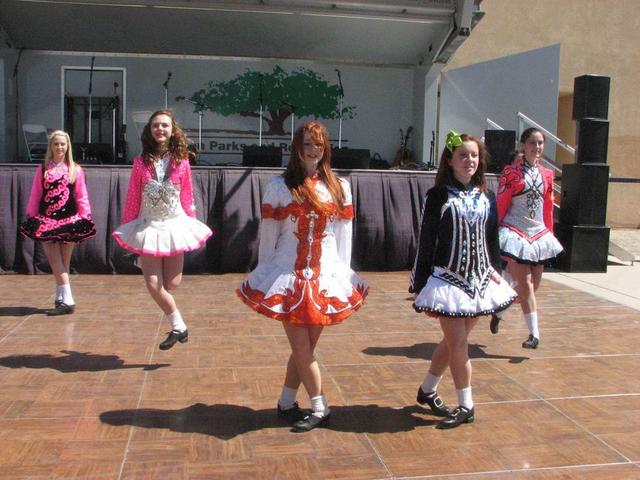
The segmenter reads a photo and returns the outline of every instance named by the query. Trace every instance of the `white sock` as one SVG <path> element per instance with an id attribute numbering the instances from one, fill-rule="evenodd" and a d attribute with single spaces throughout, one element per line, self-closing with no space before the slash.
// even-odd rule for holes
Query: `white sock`
<path id="1" fill-rule="evenodd" d="M 55 300 L 58 301 L 62 301 L 63 297 L 63 291 L 64 289 L 62 285 L 57 285 L 56 288 Z"/>
<path id="2" fill-rule="evenodd" d="M 523 314 L 525 320 L 529 329 L 530 334 L 531 334 L 536 338 L 540 338 L 538 323 L 537 312 L 534 311 L 528 314 Z"/>
<path id="3" fill-rule="evenodd" d="M 428 393 L 435 392 L 443 376 L 436 376 L 430 373 L 428 373 L 424 379 L 422 385 L 421 383 L 421 388 L 424 393 Z"/>
<path id="4" fill-rule="evenodd" d="M 310 398 L 311 406 L 314 415 L 319 417 L 323 417 L 329 414 L 329 409 L 326 401 L 324 395 L 320 395 L 318 396 Z"/>
<path id="5" fill-rule="evenodd" d="M 281 409 L 285 410 L 293 408 L 296 399 L 297 391 L 299 390 L 284 386 L 283 386 L 280 398 L 278 401 L 278 405 L 279 405 Z"/>
<path id="6" fill-rule="evenodd" d="M 471 386 L 461 389 L 456 389 L 458 400 L 459 405 L 464 407 L 470 410 L 474 405 L 472 397 L 472 390 Z"/>
<path id="7" fill-rule="evenodd" d="M 188 329 L 180 314 L 179 310 L 177 310 L 172 313 L 166 316 L 169 321 L 170 321 L 172 326 L 172 330 L 183 332 Z"/>
<path id="8" fill-rule="evenodd" d="M 62 296 L 62 302 L 70 306 L 75 304 L 72 294 L 70 284 L 62 284 L 64 285 L 60 285 Z"/>

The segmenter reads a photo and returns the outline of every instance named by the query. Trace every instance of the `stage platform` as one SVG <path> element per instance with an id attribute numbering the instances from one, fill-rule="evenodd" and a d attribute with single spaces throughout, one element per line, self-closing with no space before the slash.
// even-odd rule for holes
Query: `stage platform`
<path id="1" fill-rule="evenodd" d="M 275 403 L 280 391 L 289 346 L 280 324 L 250 311 L 232 293 L 244 277 L 240 274 L 186 276 L 176 296 L 190 330 L 190 342 L 163 353 L 156 348 L 168 329 L 137 275 L 73 275 L 72 282 L 78 307 L 75 315 L 53 318 L 41 312 L 53 304 L 53 278 L 49 275 L 0 275 L 0 420 L 0 479 L 37 479 L 399 479 L 450 478 L 474 480 L 549 480 L 640 479 L 640 312 L 545 279 L 538 297 L 542 336 L 539 350 L 523 350 L 519 344 L 528 335 L 517 306 L 508 310 L 499 335 L 491 335 L 484 318 L 471 336 L 476 422 L 447 432 L 434 429 L 436 418 L 413 402 L 440 334 L 436 321 L 413 312 L 407 290 L 408 272 L 362 272 L 372 288 L 366 305 L 342 325 L 326 328 L 316 351 L 332 413 L 331 427 L 295 435 L 276 416 Z M 447 402 L 456 402 L 450 375 L 445 376 L 440 392 Z M 307 408 L 309 399 L 301 391 L 300 404 Z"/>
<path id="2" fill-rule="evenodd" d="M 350 181 L 356 215 L 353 225 L 353 267 L 358 269 L 396 271 L 410 268 L 414 261 L 422 206 L 426 192 L 434 184 L 435 172 L 404 170 L 337 170 L 338 174 Z M 283 172 L 284 168 L 259 168 L 198 166 L 193 168 L 193 185 L 197 217 L 211 227 L 215 234 L 202 249 L 185 255 L 185 269 L 187 273 L 214 273 L 247 272 L 257 264 L 259 235 L 260 203 L 265 187 L 272 177 Z M 81 244 L 74 252 L 72 268 L 81 273 L 138 273 L 134 257 L 119 246 L 110 234 L 120 223 L 131 170 L 131 166 L 88 165 L 84 167 L 97 235 Z M 0 164 L 0 268 L 0 272 L 37 273 L 48 269 L 41 247 L 18 233 L 18 224 L 26 219 L 26 209 L 36 166 L 32 164 Z"/>

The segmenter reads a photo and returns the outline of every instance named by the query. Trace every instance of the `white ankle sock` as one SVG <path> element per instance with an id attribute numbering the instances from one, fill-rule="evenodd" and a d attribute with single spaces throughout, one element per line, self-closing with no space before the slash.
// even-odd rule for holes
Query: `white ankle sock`
<path id="1" fill-rule="evenodd" d="M 314 415 L 319 417 L 323 417 L 329 414 L 329 409 L 324 395 L 320 395 L 318 396 L 310 398 L 311 406 Z"/>
<path id="2" fill-rule="evenodd" d="M 474 405 L 472 397 L 472 390 L 471 386 L 461 389 L 456 389 L 457 396 L 459 405 L 464 407 L 470 410 Z"/>
<path id="3" fill-rule="evenodd" d="M 421 383 L 421 388 L 424 393 L 428 393 L 435 392 L 443 376 L 436 376 L 430 373 L 428 373 L 424 379 L 422 385 Z"/>
<path id="4" fill-rule="evenodd" d="M 525 320 L 527 324 L 530 334 L 539 339 L 540 335 L 538 325 L 537 311 L 536 313 L 535 311 L 528 314 L 523 314 Z"/>
<path id="5" fill-rule="evenodd" d="M 180 314 L 179 310 L 177 310 L 172 313 L 168 315 L 166 315 L 167 319 L 171 322 L 172 329 L 181 332 L 183 332 L 188 329 Z"/>
<path id="6" fill-rule="evenodd" d="M 70 284 L 64 284 L 59 286 L 61 290 L 61 296 L 62 302 L 70 306 L 75 304 L 72 294 Z"/>
<path id="7" fill-rule="evenodd" d="M 293 407 L 295 403 L 297 392 L 299 390 L 284 386 L 283 386 L 280 398 L 278 401 L 278 405 L 279 405 L 281 409 L 285 410 L 289 409 Z"/>

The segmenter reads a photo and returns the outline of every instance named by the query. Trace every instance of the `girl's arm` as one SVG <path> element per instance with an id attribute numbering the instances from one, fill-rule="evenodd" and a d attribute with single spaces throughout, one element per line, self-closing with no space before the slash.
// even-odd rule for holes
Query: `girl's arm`
<path id="1" fill-rule="evenodd" d="M 196 217 L 195 205 L 193 195 L 192 179 L 191 168 L 187 158 L 180 162 L 179 167 L 181 170 L 181 184 L 180 199 L 182 207 L 186 214 L 191 217 Z"/>
<path id="2" fill-rule="evenodd" d="M 76 166 L 76 176 L 74 186 L 76 202 L 79 216 L 85 219 L 91 219 L 91 210 L 88 193 L 86 186 L 84 171 L 80 166 Z"/>
<path id="3" fill-rule="evenodd" d="M 494 270 L 500 274 L 502 270 L 502 260 L 500 250 L 499 233 L 498 210 L 495 194 L 489 190 L 486 194 L 490 204 L 489 213 L 485 229 L 485 235 L 486 235 L 489 260 Z"/>
<path id="4" fill-rule="evenodd" d="M 352 235 L 354 212 L 352 201 L 352 197 L 349 183 L 342 179 L 340 182 L 345 195 L 344 210 L 336 215 L 334 227 L 334 233 L 336 241 L 338 255 L 343 262 L 350 267 L 352 248 Z"/>
<path id="5" fill-rule="evenodd" d="M 419 241 L 416 258 L 414 264 L 411 274 L 409 292 L 414 293 L 419 293 L 426 284 L 432 272 L 438 233 L 438 229 L 441 217 L 441 209 L 447 198 L 447 194 L 446 189 L 435 187 L 427 192 L 423 209 L 422 220 L 419 235 Z"/>
<path id="6" fill-rule="evenodd" d="M 263 198 L 261 206 L 261 217 L 259 242 L 258 263 L 268 262 L 272 257 L 275 251 L 280 234 L 282 221 L 277 219 L 273 214 L 275 210 L 279 205 L 277 184 L 273 181 L 268 185 Z"/>
<path id="7" fill-rule="evenodd" d="M 543 201 L 543 220 L 546 227 L 549 231 L 553 233 L 554 229 L 553 211 L 554 207 L 553 201 L 554 197 L 553 186 L 553 171 L 547 170 L 545 173 L 545 191 Z"/>
<path id="8" fill-rule="evenodd" d="M 510 206 L 514 188 L 514 184 L 515 178 L 513 174 L 513 167 L 510 165 L 506 165 L 499 177 L 499 181 L 497 193 L 497 208 L 498 224 L 501 224 Z"/>
<path id="9" fill-rule="evenodd" d="M 38 214 L 43 192 L 43 176 L 42 165 L 39 165 L 35 174 L 28 203 L 26 212 L 28 217 L 32 217 Z"/>
<path id="10" fill-rule="evenodd" d="M 124 210 L 122 217 L 122 224 L 127 223 L 137 218 L 139 214 L 141 203 L 142 191 L 143 165 L 141 157 L 137 157 L 134 161 L 129 183 Z"/>

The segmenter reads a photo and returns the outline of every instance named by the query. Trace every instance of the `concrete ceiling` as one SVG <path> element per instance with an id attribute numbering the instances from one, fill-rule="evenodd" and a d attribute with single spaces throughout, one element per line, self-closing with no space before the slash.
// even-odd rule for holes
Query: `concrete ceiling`
<path id="1" fill-rule="evenodd" d="M 196 55 L 224 57 L 290 59 L 388 66 L 429 66 L 435 62 L 446 63 L 450 55 L 467 36 L 482 14 L 479 10 L 480 0 L 378 0 L 356 1 L 300 0 L 182 0 L 1 0 L 0 5 L 0 23 L 11 47 L 19 49 L 148 54 Z"/>

